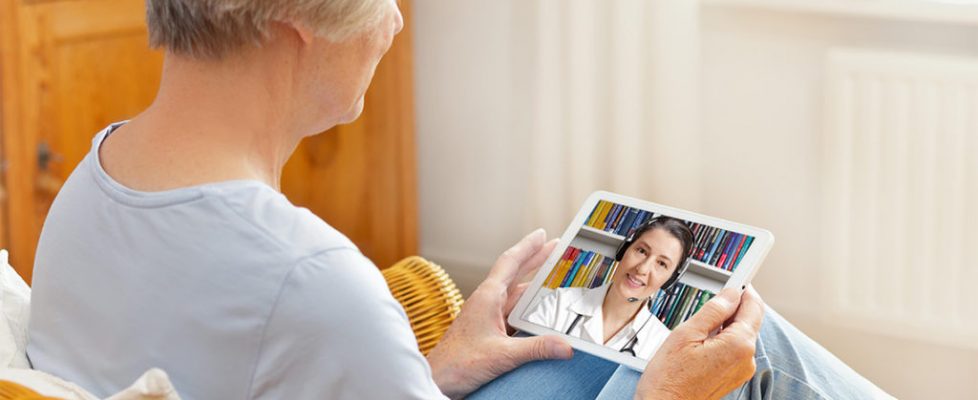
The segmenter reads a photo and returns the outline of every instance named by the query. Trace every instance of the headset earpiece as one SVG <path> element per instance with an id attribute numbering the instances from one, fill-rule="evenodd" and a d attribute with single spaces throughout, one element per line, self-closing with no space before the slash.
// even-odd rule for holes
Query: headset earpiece
<path id="1" fill-rule="evenodd" d="M 687 270 L 689 265 L 689 260 L 687 259 L 680 265 L 669 279 L 662 285 L 661 289 L 667 293 L 672 292 L 675 286 L 679 281 L 683 277 Z"/>
<path id="2" fill-rule="evenodd" d="M 623 258 L 627 250 L 635 239 L 634 233 L 626 238 L 619 246 L 616 252 L 615 261 L 620 262 Z"/>

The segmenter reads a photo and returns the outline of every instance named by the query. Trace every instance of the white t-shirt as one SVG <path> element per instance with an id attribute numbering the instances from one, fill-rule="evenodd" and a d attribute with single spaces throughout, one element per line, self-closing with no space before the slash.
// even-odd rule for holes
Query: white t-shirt
<path id="1" fill-rule="evenodd" d="M 604 342 L 604 334 L 602 305 L 610 284 L 591 289 L 576 287 L 557 289 L 545 297 L 524 317 L 529 322 L 550 328 L 563 333 L 570 329 L 569 335 L 599 344 Z M 633 348 L 637 357 L 649 360 L 671 332 L 658 318 L 649 311 L 647 304 L 642 304 L 639 312 L 630 323 L 620 330 L 603 345 L 616 350 L 624 349 L 632 338 L 638 339 Z M 573 323 L 580 316 L 578 323 Z"/>
<path id="2" fill-rule="evenodd" d="M 119 391 L 152 366 L 166 370 L 183 399 L 356 399 L 373 398 L 422 399 L 443 398 L 418 347 L 402 307 L 392 296 L 378 269 L 343 235 L 305 209 L 295 207 L 281 193 L 258 181 L 230 181 L 152 193 L 132 190 L 111 179 L 100 166 L 97 147 L 119 124 L 114 124 L 94 137 L 92 149 L 72 174 L 52 205 L 43 229 L 35 262 L 28 355 L 34 367 L 77 383 L 101 397 Z"/>

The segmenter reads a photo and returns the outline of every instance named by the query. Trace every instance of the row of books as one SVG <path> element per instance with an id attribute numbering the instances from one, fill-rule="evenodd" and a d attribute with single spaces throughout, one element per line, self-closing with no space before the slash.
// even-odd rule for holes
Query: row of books
<path id="1" fill-rule="evenodd" d="M 640 225 L 653 217 L 653 213 L 648 211 L 638 209 L 614 203 L 608 201 L 600 200 L 584 224 L 587 226 L 622 236 L 627 237 Z"/>
<path id="2" fill-rule="evenodd" d="M 694 314 L 710 299 L 715 296 L 713 293 L 683 284 L 679 284 L 670 294 L 660 289 L 651 302 L 650 311 L 666 326 L 671 330 L 690 317 Z"/>
<path id="3" fill-rule="evenodd" d="M 694 242 L 689 256 L 694 259 L 723 270 L 734 271 L 752 243 L 754 237 L 702 224 L 686 222 L 694 234 Z M 597 204 L 585 223 L 587 226 L 625 237 L 631 235 L 636 228 L 653 217 L 654 213 L 602 200 Z"/>
<path id="4" fill-rule="evenodd" d="M 544 283 L 544 287 L 552 289 L 567 287 L 580 287 L 593 288 L 598 287 L 610 281 L 618 264 L 612 257 L 607 257 L 596 252 L 579 249 L 569 245 L 562 257 L 551 271 Z"/>
<path id="5" fill-rule="evenodd" d="M 694 242 L 689 257 L 724 270 L 734 271 L 752 243 L 754 237 L 697 223 L 689 224 L 694 236 Z"/>

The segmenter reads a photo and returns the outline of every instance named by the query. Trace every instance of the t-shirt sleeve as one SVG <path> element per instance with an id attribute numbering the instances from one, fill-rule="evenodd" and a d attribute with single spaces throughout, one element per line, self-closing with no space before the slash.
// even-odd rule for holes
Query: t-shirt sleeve
<path id="1" fill-rule="evenodd" d="M 330 398 L 335 399 L 395 398 L 400 399 L 435 399 L 444 397 L 432 379 L 430 367 L 418 349 L 416 340 L 402 307 L 392 296 L 378 269 L 355 249 L 340 249 L 325 252 L 301 261 L 284 281 L 278 299 L 266 325 L 251 390 L 252 398 L 271 399 Z"/>

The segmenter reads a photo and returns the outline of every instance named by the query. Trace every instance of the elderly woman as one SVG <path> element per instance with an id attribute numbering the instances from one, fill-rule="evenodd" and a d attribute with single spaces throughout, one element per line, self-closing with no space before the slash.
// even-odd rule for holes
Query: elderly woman
<path id="1" fill-rule="evenodd" d="M 668 336 L 671 331 L 648 310 L 651 297 L 662 288 L 668 289 L 678 281 L 693 240 L 693 234 L 681 220 L 665 217 L 656 217 L 641 225 L 621 246 L 616 257 L 618 264 L 610 283 L 592 289 L 576 287 L 559 288 L 546 297 L 526 316 L 526 320 L 547 327 L 648 360 Z"/>
<path id="2" fill-rule="evenodd" d="M 281 169 L 302 138 L 357 118 L 375 67 L 404 23 L 393 0 L 146 0 L 151 44 L 166 50 L 160 89 L 152 105 L 130 121 L 113 124 L 93 137 L 91 150 L 66 182 L 46 219 L 36 259 L 28 355 L 34 367 L 76 382 L 102 396 L 118 390 L 150 366 L 165 369 L 185 399 L 424 399 L 467 396 L 512 397 L 494 386 L 521 391 L 516 397 L 552 397 L 548 388 L 564 386 L 566 379 L 540 380 L 539 370 L 558 371 L 571 367 L 577 376 L 603 361 L 576 357 L 570 362 L 532 363 L 498 380 L 499 376 L 531 360 L 572 357 L 572 349 L 558 337 L 508 337 L 505 317 L 524 288 L 519 279 L 537 269 L 554 247 L 538 230 L 501 255 L 440 344 L 425 358 L 418 350 L 404 312 L 389 292 L 379 272 L 346 237 L 306 210 L 294 206 L 278 191 Z M 625 374 L 626 383 L 608 384 L 640 398 L 714 398 L 741 386 L 760 364 L 757 387 L 778 387 L 766 360 L 753 357 L 764 308 L 756 294 L 726 291 L 668 338 L 642 377 Z M 780 346 L 812 347 L 807 342 L 772 339 Z M 726 321 L 726 327 L 715 337 L 707 335 Z M 788 327 L 781 319 L 765 326 Z M 792 357 L 786 365 L 802 365 Z"/>

